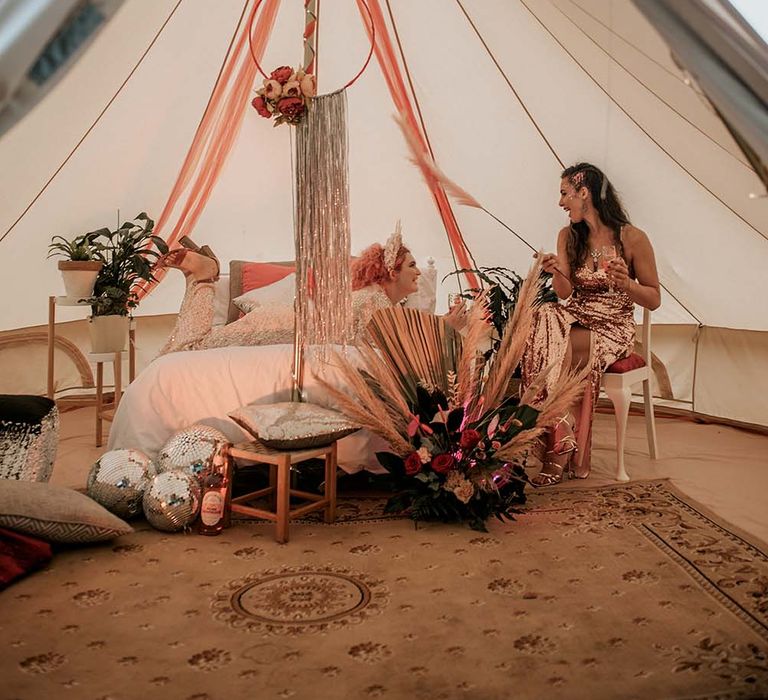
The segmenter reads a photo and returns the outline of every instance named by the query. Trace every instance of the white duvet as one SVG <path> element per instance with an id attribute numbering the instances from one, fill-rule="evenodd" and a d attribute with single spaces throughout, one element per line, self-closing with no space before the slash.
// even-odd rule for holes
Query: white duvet
<path id="1" fill-rule="evenodd" d="M 290 400 L 293 345 L 270 345 L 268 346 L 232 347 L 173 353 L 155 359 L 128 387 L 122 398 L 111 427 L 108 449 L 137 448 L 153 458 L 173 433 L 195 423 L 202 423 L 221 430 L 233 443 L 250 438 L 227 414 L 249 403 L 270 403 Z M 365 431 L 360 431 L 339 441 L 339 464 L 347 471 L 357 471 L 364 468 L 381 472 L 374 453 L 388 448 L 383 440 Z M 335 409 L 324 388 L 318 385 L 315 371 L 309 361 L 305 370 L 304 393 L 307 401 Z M 346 385 L 331 365 L 317 363 L 325 380 L 341 388 Z"/>

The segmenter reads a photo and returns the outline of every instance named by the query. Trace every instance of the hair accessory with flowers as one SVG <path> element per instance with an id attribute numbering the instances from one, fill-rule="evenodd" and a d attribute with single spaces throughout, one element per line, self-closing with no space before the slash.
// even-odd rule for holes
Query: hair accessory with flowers
<path id="1" fill-rule="evenodd" d="M 402 246 L 402 230 L 401 221 L 398 219 L 395 230 L 389 237 L 386 242 L 384 247 L 383 258 L 384 265 L 387 271 L 392 275 L 395 271 L 398 254 Z"/>
<path id="2" fill-rule="evenodd" d="M 570 180 L 573 185 L 577 190 L 584 185 L 585 175 L 585 171 L 579 171 L 571 175 Z"/>
<path id="3" fill-rule="evenodd" d="M 257 92 L 257 96 L 252 100 L 251 104 L 261 116 L 269 119 L 276 117 L 274 126 L 284 123 L 298 124 L 301 120 L 309 106 L 310 99 L 316 95 L 316 80 L 315 76 L 301 69 L 294 71 L 290 66 L 281 66 L 274 70 L 264 81 L 263 85 Z"/>

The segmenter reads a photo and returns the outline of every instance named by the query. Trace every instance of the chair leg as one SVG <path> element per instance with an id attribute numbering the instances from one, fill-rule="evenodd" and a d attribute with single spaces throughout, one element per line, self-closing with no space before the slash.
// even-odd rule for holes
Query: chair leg
<path id="1" fill-rule="evenodd" d="M 651 459 L 656 460 L 658 455 L 657 440 L 656 432 L 654 408 L 652 400 L 650 379 L 643 381 L 644 409 L 646 426 L 646 430 L 649 449 L 649 455 Z"/>
<path id="2" fill-rule="evenodd" d="M 624 461 L 624 448 L 626 429 L 629 410 L 631 399 L 631 392 L 629 387 L 609 387 L 604 385 L 605 393 L 611 401 L 614 407 L 616 422 L 616 448 L 617 456 L 616 481 L 629 481 L 629 477 L 626 471 Z"/>

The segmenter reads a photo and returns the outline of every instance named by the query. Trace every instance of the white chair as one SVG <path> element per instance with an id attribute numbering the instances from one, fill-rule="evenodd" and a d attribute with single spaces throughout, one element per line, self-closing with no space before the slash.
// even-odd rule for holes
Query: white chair
<path id="1" fill-rule="evenodd" d="M 627 422 L 631 400 L 631 387 L 639 382 L 643 382 L 643 389 L 646 429 L 650 459 L 657 459 L 657 443 L 654 413 L 651 390 L 651 312 L 647 309 L 643 309 L 643 316 L 641 338 L 641 356 L 634 353 L 629 357 L 619 361 L 608 367 L 602 378 L 601 385 L 613 405 L 616 419 L 616 442 L 617 458 L 616 481 L 628 481 L 629 477 L 626 471 L 624 461 L 624 447 Z"/>

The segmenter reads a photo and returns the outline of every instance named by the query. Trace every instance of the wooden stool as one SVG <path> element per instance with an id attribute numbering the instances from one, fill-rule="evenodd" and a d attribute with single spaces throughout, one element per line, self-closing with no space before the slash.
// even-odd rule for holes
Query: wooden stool
<path id="1" fill-rule="evenodd" d="M 336 497 L 337 445 L 335 441 L 323 447 L 293 450 L 274 450 L 256 441 L 234 445 L 230 451 L 232 457 L 270 465 L 269 486 L 265 488 L 232 499 L 231 508 L 232 512 L 275 521 L 275 541 L 282 543 L 288 542 L 288 522 L 316 510 L 324 510 L 324 522 L 329 523 L 335 522 Z M 290 466 L 309 459 L 324 457 L 325 465 L 325 485 L 323 495 L 315 494 L 290 488 Z M 246 503 L 267 495 L 272 495 L 272 510 L 266 510 L 248 505 Z M 291 496 L 300 498 L 310 502 L 291 509 L 290 500 Z"/>

